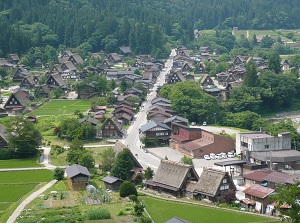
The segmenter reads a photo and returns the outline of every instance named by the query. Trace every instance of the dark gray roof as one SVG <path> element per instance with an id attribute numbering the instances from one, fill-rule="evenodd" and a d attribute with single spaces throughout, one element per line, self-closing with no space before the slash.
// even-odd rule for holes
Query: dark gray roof
<path id="1" fill-rule="evenodd" d="M 183 185 L 183 184 L 187 177 L 189 173 L 194 174 L 194 175 L 197 181 L 199 178 L 193 167 L 193 166 L 181 163 L 168 160 L 161 160 L 161 162 L 153 178 L 153 182 L 155 183 L 159 183 L 163 188 L 163 185 L 169 186 L 177 189 L 181 189 Z"/>
<path id="2" fill-rule="evenodd" d="M 272 162 L 281 163 L 287 162 L 300 161 L 300 152 L 295 150 L 280 150 L 276 151 L 272 151 Z M 258 160 L 262 160 L 264 161 L 268 159 L 270 159 L 270 152 L 263 151 L 261 152 L 251 152 L 250 156 Z"/>
<path id="3" fill-rule="evenodd" d="M 151 102 L 151 104 L 154 104 L 159 102 L 163 102 L 169 104 L 171 104 L 171 101 L 165 98 L 161 97 L 156 97 L 158 98 L 154 98 Z"/>
<path id="4" fill-rule="evenodd" d="M 121 46 L 120 49 L 123 53 L 128 54 L 126 53 L 131 53 L 131 50 L 129 46 Z"/>
<path id="5" fill-rule="evenodd" d="M 181 219 L 175 216 L 176 217 L 174 217 L 171 219 L 165 222 L 166 223 L 192 223 L 186 220 Z"/>
<path id="6" fill-rule="evenodd" d="M 157 126 L 161 127 L 167 130 L 171 130 L 171 128 L 164 123 L 160 122 L 151 121 L 141 126 L 140 130 L 143 132 L 147 131 Z"/>
<path id="7" fill-rule="evenodd" d="M 91 176 L 91 175 L 86 167 L 75 164 L 74 164 L 71 166 L 66 168 L 66 173 L 69 178 L 72 178 L 77 175 L 82 174 L 87 176 Z"/>
<path id="8" fill-rule="evenodd" d="M 165 123 L 172 122 L 183 122 L 188 123 L 188 119 L 178 116 L 173 116 L 169 118 L 164 120 L 163 122 Z"/>
<path id="9" fill-rule="evenodd" d="M 107 176 L 103 178 L 102 181 L 107 183 L 112 184 L 118 181 L 118 180 L 122 181 L 124 180 L 111 176 Z"/>

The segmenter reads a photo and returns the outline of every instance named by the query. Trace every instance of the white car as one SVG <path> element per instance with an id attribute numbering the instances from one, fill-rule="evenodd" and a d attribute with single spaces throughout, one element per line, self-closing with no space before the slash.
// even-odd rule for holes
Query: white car
<path id="1" fill-rule="evenodd" d="M 220 154 L 216 154 L 216 159 L 223 159 L 222 155 Z"/>
<path id="2" fill-rule="evenodd" d="M 223 159 L 226 159 L 227 158 L 227 154 L 225 153 L 220 153 Z"/>
<path id="3" fill-rule="evenodd" d="M 208 155 L 204 155 L 204 159 L 207 160 L 211 160 L 210 156 Z"/>
<path id="4" fill-rule="evenodd" d="M 228 152 L 227 156 L 229 157 L 227 158 L 234 158 L 235 156 L 234 152 Z"/>
<path id="5" fill-rule="evenodd" d="M 203 126 L 206 126 L 207 124 L 205 120 L 203 123 Z"/>
<path id="6" fill-rule="evenodd" d="M 210 157 L 213 161 L 214 160 L 216 159 L 216 155 L 214 153 L 210 153 Z"/>

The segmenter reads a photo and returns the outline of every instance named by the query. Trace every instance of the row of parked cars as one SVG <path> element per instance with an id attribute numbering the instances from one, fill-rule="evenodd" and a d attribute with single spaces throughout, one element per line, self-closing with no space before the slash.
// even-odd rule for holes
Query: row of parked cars
<path id="1" fill-rule="evenodd" d="M 228 152 L 226 155 L 226 153 L 222 153 L 218 154 L 211 153 L 208 155 L 204 155 L 204 159 L 208 160 L 212 160 L 221 159 L 231 158 L 235 157 L 235 155 L 234 151 L 230 151 L 232 152 Z"/>

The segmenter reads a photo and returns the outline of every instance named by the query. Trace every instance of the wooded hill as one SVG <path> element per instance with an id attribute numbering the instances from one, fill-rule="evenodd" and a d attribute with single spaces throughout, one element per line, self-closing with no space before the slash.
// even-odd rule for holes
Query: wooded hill
<path id="1" fill-rule="evenodd" d="M 78 47 L 87 48 L 93 52 L 103 50 L 112 52 L 117 50 L 120 45 L 130 45 L 134 53 L 151 53 L 160 57 L 168 51 L 165 46 L 166 42 L 175 42 L 183 39 L 187 42 L 193 39 L 194 29 L 210 29 L 215 27 L 222 28 L 237 26 L 241 29 L 294 29 L 300 27 L 300 9 L 298 0 L 217 0 L 96 0 L 6 0 L 0 2 L 0 26 L 2 34 L 0 36 L 0 56 L 4 56 L 10 53 L 25 53 L 30 47 L 51 45 L 56 48 L 62 43 L 67 47 Z"/>

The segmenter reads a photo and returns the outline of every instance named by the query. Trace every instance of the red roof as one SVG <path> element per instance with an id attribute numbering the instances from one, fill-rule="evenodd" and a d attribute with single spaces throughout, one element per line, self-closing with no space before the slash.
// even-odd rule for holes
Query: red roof
<path id="1" fill-rule="evenodd" d="M 264 187 L 260 185 L 256 184 L 254 184 L 252 185 L 243 191 L 244 193 L 255 197 L 262 198 L 262 199 L 266 197 L 275 191 L 275 190 L 270 188 Z"/>
<path id="2" fill-rule="evenodd" d="M 262 182 L 266 176 L 270 174 L 273 171 L 252 171 L 254 172 L 250 172 L 243 175 L 243 178 L 255 181 Z"/>
<path id="3" fill-rule="evenodd" d="M 201 138 L 190 142 L 188 142 L 184 144 L 183 145 L 184 148 L 190 151 L 196 150 L 204 147 L 208 145 L 213 143 L 213 141 L 204 139 L 205 138 Z"/>
<path id="4" fill-rule="evenodd" d="M 286 183 L 287 180 L 293 176 L 290 175 L 285 173 L 279 172 L 272 172 L 264 178 L 264 180 L 275 183 L 284 183 L 282 184 Z"/>
<path id="5" fill-rule="evenodd" d="M 172 139 L 173 139 L 180 142 L 186 141 L 190 140 L 188 139 L 190 138 L 179 135 L 172 135 Z"/>

